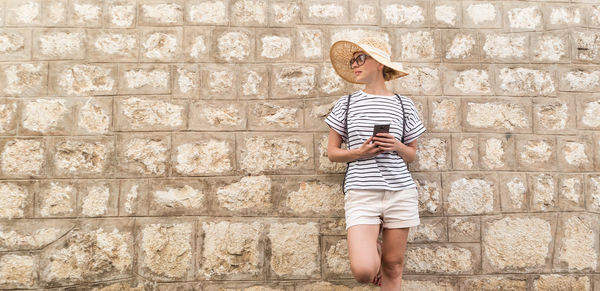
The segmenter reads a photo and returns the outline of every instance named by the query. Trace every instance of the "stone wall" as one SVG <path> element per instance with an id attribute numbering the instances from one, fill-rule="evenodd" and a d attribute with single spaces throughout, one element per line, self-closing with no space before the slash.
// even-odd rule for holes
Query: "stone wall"
<path id="1" fill-rule="evenodd" d="M 403 62 L 410 75 L 389 83 L 390 88 L 413 99 L 428 131 L 418 141 L 418 157 L 410 166 L 419 189 L 422 224 L 411 231 L 406 255 L 405 290 L 600 290 L 599 257 L 600 239 L 600 5 L 597 0 L 538 1 L 329 0 L 0 0 L 0 288 L 46 289 L 69 287 L 79 290 L 374 290 L 354 283 L 348 265 L 340 184 L 345 164 L 330 163 L 326 155 L 328 126 L 322 121 L 338 98 L 358 88 L 337 78 L 329 62 L 329 45 L 342 38 L 376 34 L 390 41 L 394 59 Z"/>

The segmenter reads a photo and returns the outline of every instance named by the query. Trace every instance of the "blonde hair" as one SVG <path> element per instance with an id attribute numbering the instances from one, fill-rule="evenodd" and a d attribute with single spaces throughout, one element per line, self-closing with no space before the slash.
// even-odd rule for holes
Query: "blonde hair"
<path id="1" fill-rule="evenodd" d="M 396 73 L 396 71 L 391 68 L 384 66 L 382 71 L 383 75 L 385 81 L 388 81 L 392 79 Z"/>

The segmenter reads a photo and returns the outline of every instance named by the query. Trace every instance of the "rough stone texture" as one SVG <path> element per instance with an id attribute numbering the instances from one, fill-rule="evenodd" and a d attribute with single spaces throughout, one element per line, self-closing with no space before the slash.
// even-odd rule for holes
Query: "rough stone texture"
<path id="1" fill-rule="evenodd" d="M 328 160 L 328 126 L 324 121 L 339 98 L 364 86 L 343 81 L 330 62 L 330 47 L 334 42 L 376 35 L 390 44 L 392 61 L 400 62 L 408 75 L 385 83 L 389 90 L 412 99 L 427 132 L 416 142 L 416 158 L 407 166 L 417 187 L 420 225 L 410 230 L 403 290 L 599 290 L 600 138 L 600 5 L 597 0 L 554 1 L 397 0 L 0 0 L 0 290 L 191 290 L 365 291 L 379 288 L 354 281 L 349 262 L 341 185 L 347 164 Z"/>

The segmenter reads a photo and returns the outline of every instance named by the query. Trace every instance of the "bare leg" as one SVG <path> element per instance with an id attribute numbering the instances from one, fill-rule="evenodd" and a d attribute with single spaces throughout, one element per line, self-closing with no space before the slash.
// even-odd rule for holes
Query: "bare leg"
<path id="1" fill-rule="evenodd" d="M 402 275 L 404 264 L 404 257 L 409 229 L 410 228 L 399 228 L 389 229 L 385 228 L 383 235 L 383 244 L 382 248 L 383 252 L 382 261 L 382 271 L 381 290 L 401 290 Z"/>
<path id="2" fill-rule="evenodd" d="M 357 281 L 361 283 L 369 283 L 373 282 L 381 265 L 381 260 L 379 255 L 377 252 L 377 240 L 380 224 L 364 225 L 355 225 L 348 228 L 347 240 L 348 244 L 348 251 L 350 262 L 351 271 Z"/>

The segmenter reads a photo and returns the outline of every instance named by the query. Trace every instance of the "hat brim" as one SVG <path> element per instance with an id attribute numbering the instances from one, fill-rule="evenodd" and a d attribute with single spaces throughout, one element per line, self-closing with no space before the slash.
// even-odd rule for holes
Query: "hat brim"
<path id="1" fill-rule="evenodd" d="M 377 61 L 393 70 L 393 73 L 388 75 L 388 81 L 408 75 L 408 73 L 404 71 L 402 66 L 400 63 L 392 62 L 374 53 L 369 53 L 369 50 L 351 41 L 341 40 L 333 44 L 330 49 L 330 57 L 332 65 L 337 74 L 345 80 L 352 83 L 359 84 L 362 84 L 356 81 L 356 77 L 353 70 L 349 66 L 349 61 L 353 56 L 354 53 L 358 51 L 363 51 Z"/>

